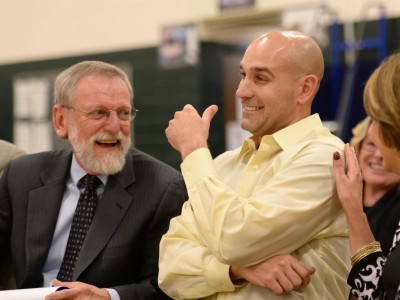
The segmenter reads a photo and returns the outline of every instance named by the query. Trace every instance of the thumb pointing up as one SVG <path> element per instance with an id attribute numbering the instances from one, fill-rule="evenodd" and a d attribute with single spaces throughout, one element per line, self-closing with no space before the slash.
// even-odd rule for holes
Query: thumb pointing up
<path id="1" fill-rule="evenodd" d="M 206 108 L 202 115 L 202 119 L 207 122 L 210 123 L 212 119 L 215 115 L 217 113 L 218 109 L 217 105 L 210 105 L 210 106 Z"/>

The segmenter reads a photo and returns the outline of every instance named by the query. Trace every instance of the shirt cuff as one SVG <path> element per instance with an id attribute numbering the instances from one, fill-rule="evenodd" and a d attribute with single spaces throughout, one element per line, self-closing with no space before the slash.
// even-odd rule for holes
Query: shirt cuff
<path id="1" fill-rule="evenodd" d="M 187 156 L 181 165 L 181 171 L 183 175 L 186 185 L 188 189 L 192 188 L 196 183 L 198 181 L 204 177 L 217 174 L 211 154 L 208 148 L 201 148 L 194 151 Z"/>
<path id="2" fill-rule="evenodd" d="M 121 300 L 119 295 L 117 291 L 114 289 L 104 289 L 110 294 L 111 300 Z"/>
<path id="3" fill-rule="evenodd" d="M 227 292 L 234 291 L 235 287 L 232 282 L 229 275 L 229 270 L 230 266 L 225 264 L 220 263 L 216 258 L 212 258 L 206 269 L 207 272 L 206 277 L 208 279 L 208 283 L 212 290 L 223 292 Z"/>

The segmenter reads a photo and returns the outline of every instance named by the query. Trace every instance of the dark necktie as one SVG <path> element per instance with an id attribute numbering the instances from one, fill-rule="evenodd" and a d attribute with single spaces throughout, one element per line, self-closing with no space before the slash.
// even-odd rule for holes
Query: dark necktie
<path id="1" fill-rule="evenodd" d="M 57 279 L 61 281 L 68 282 L 72 280 L 76 262 L 80 251 L 94 215 L 97 203 L 97 196 L 96 189 L 101 183 L 100 179 L 96 176 L 87 174 L 78 181 L 86 188 L 80 196 L 73 219 L 65 252 L 63 260 L 58 274 Z"/>

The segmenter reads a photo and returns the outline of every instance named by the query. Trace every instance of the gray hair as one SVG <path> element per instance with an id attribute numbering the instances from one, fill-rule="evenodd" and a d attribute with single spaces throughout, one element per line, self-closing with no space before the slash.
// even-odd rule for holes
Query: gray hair
<path id="1" fill-rule="evenodd" d="M 126 84 L 130 93 L 131 103 L 133 100 L 134 96 L 132 87 L 129 79 L 125 72 L 121 69 L 111 64 L 99 61 L 83 61 L 68 68 L 60 73 L 57 77 L 54 86 L 54 103 L 59 105 L 68 106 L 72 105 L 71 101 L 74 98 L 75 88 L 77 84 L 80 79 L 86 76 L 93 75 L 102 75 L 112 77 L 118 77 L 122 79 Z"/>

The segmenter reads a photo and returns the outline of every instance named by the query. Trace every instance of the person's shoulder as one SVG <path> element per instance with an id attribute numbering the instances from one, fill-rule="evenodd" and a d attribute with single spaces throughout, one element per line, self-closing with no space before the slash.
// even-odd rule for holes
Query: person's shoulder
<path id="1" fill-rule="evenodd" d="M 290 156 L 294 156 L 302 159 L 306 161 L 319 162 L 323 164 L 331 164 L 332 158 L 333 153 L 337 151 L 342 152 L 344 148 L 344 142 L 339 138 L 333 134 L 326 130 L 315 129 L 317 130 L 311 130 L 308 135 L 304 137 L 299 141 L 292 146 L 285 149 L 282 153 L 283 156 L 289 155 Z"/>
<path id="2" fill-rule="evenodd" d="M 331 132 L 328 128 L 324 127 L 318 127 L 320 128 L 315 128 L 312 130 L 310 130 L 309 134 L 304 137 L 303 140 L 304 143 L 308 143 L 310 147 L 319 147 L 336 148 L 342 150 L 344 147 L 344 142 L 336 135 Z"/>
<path id="3" fill-rule="evenodd" d="M 24 155 L 14 159 L 13 162 L 14 165 L 22 165 L 24 166 L 29 165 L 33 166 L 34 165 L 39 165 L 43 164 L 50 165 L 54 162 L 58 161 L 59 159 L 64 157 L 66 158 L 71 155 L 71 151 L 69 150 L 53 150 L 51 151 L 46 151 L 30 154 Z"/>
<path id="4" fill-rule="evenodd" d="M 5 140 L 0 139 L 0 147 L 3 148 L 19 148 L 14 144 Z"/>
<path id="5" fill-rule="evenodd" d="M 35 182 L 37 183 L 36 179 L 40 178 L 40 174 L 43 174 L 47 172 L 52 172 L 52 170 L 55 170 L 64 172 L 70 164 L 72 157 L 72 152 L 67 150 L 57 150 L 55 151 L 49 151 L 30 154 L 25 155 L 14 159 L 7 165 L 3 171 L 7 173 L 7 177 L 11 180 L 15 180 L 19 182 L 28 182 L 32 183 Z"/>
<path id="6" fill-rule="evenodd" d="M 138 168 L 147 168 L 149 172 L 150 171 L 161 171 L 180 176 L 180 172 L 176 169 L 166 163 L 155 157 L 136 148 L 131 148 L 128 153 L 128 155 L 132 158 L 135 169 L 136 172 Z"/>
<path id="7" fill-rule="evenodd" d="M 331 147 L 344 148 L 344 142 L 335 134 L 328 128 L 326 123 L 322 122 L 319 115 L 317 113 L 312 115 L 307 118 L 301 123 L 303 126 L 305 134 L 300 140 L 314 146 L 324 146 Z"/>
<path id="8" fill-rule="evenodd" d="M 325 150 L 338 151 L 342 151 L 344 148 L 344 142 L 338 138 L 334 137 L 325 137 L 323 138 L 312 139 L 310 140 L 302 142 L 304 143 L 299 143 L 299 148 L 303 151 L 318 151 L 320 152 Z"/>
<path id="9" fill-rule="evenodd" d="M 5 140 L 0 139 L 0 148 L 16 147 L 17 147 L 17 146 Z"/>
<path id="10" fill-rule="evenodd" d="M 342 139 L 332 133 L 327 133 L 326 135 L 317 140 L 317 144 L 318 144 L 322 147 L 332 148 L 336 148 L 340 150 L 343 150 L 344 148 L 344 144 L 345 144 Z"/>
<path id="11" fill-rule="evenodd" d="M 0 153 L 6 153 L 10 155 L 8 156 L 19 156 L 25 154 L 25 153 L 26 152 L 16 145 L 10 142 L 4 140 L 0 140 Z"/>

